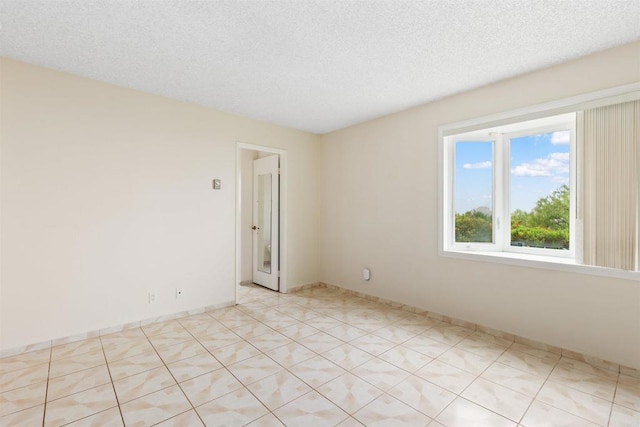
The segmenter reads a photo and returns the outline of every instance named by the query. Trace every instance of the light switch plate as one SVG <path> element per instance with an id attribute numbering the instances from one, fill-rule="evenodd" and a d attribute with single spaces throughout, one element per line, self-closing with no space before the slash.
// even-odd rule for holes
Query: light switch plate
<path id="1" fill-rule="evenodd" d="M 214 179 L 213 182 L 213 189 L 216 190 L 222 189 L 221 188 L 221 180 L 219 179 Z"/>

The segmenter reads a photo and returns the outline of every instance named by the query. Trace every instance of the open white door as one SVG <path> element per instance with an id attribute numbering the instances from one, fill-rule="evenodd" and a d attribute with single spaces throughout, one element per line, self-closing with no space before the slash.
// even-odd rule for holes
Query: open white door
<path id="1" fill-rule="evenodd" d="M 254 160 L 253 175 L 254 182 L 253 191 L 253 266 L 253 282 L 277 291 L 279 290 L 279 155 L 274 155 Z"/>

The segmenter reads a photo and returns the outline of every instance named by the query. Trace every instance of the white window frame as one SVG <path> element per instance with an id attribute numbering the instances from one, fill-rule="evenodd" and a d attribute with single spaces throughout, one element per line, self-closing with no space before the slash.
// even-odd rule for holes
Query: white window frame
<path id="1" fill-rule="evenodd" d="M 448 220 L 444 227 L 448 227 L 446 244 L 448 249 L 458 251 L 484 251 L 509 252 L 554 257 L 575 258 L 576 193 L 575 189 L 576 159 L 576 113 L 570 113 L 531 121 L 518 122 L 505 126 L 483 129 L 478 132 L 451 135 L 443 138 L 447 154 L 445 160 L 450 172 L 447 181 L 447 198 L 452 202 L 445 206 L 445 215 Z M 570 158 L 569 184 L 570 190 L 570 248 L 566 250 L 511 246 L 511 217 L 510 200 L 511 190 L 510 140 L 517 137 L 553 132 L 567 129 L 570 134 L 570 142 L 569 146 Z M 455 209 L 454 202 L 456 186 L 455 179 L 455 147 L 457 142 L 493 142 L 492 165 L 492 207 L 493 239 L 492 243 L 482 242 L 455 242 Z"/>
<path id="2" fill-rule="evenodd" d="M 463 133 L 471 134 L 474 130 L 485 129 L 567 113 L 577 112 L 579 117 L 582 110 L 633 100 L 640 99 L 640 82 L 625 85 L 505 112 L 444 125 L 438 128 L 438 254 L 445 257 L 553 270 L 627 279 L 640 281 L 640 272 L 626 271 L 610 268 L 582 265 L 581 239 L 582 231 L 582 224 L 580 208 L 580 188 L 575 187 L 577 180 L 571 188 L 576 188 L 574 199 L 576 215 L 574 236 L 574 258 L 557 257 L 509 251 L 491 251 L 480 248 L 476 250 L 459 250 L 450 246 L 451 239 L 447 234 L 452 228 L 452 217 L 445 215 L 445 206 L 452 206 L 450 186 L 451 166 L 446 160 L 451 157 L 447 153 L 448 145 L 444 143 L 445 137 Z M 572 149 L 575 160 L 580 161 L 581 151 Z M 574 179 L 580 178 L 581 170 L 573 172 Z M 575 141 L 580 141 L 581 134 L 577 131 Z"/>

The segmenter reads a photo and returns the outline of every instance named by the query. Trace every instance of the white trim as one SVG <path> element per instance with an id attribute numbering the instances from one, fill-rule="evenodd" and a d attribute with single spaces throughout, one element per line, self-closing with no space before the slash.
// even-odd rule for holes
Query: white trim
<path id="1" fill-rule="evenodd" d="M 235 227 L 236 231 L 235 252 L 235 275 L 234 280 L 235 300 L 238 305 L 238 293 L 239 277 L 241 277 L 241 208 L 241 150 L 249 150 L 266 152 L 279 155 L 280 159 L 280 271 L 280 293 L 286 293 L 288 288 L 288 214 L 288 200 L 287 195 L 288 187 L 287 183 L 288 171 L 287 150 L 236 141 L 236 204 Z"/>
<path id="2" fill-rule="evenodd" d="M 513 110 L 444 125 L 439 127 L 439 137 L 468 132 L 480 128 L 489 128 L 507 124 L 517 121 L 522 121 L 567 113 L 598 106 L 623 102 L 640 98 L 640 82 L 639 82 L 590 93 Z"/>
<path id="3" fill-rule="evenodd" d="M 490 252 L 474 251 L 476 252 L 448 250 L 440 252 L 440 256 L 452 258 L 483 262 L 491 262 L 508 265 L 550 270 L 566 272 L 571 272 L 598 276 L 624 279 L 636 281 L 640 281 L 640 272 L 634 271 L 629 271 L 603 267 L 578 264 L 573 260 L 569 258 L 552 257 L 527 254 L 522 254 L 511 252 Z"/>

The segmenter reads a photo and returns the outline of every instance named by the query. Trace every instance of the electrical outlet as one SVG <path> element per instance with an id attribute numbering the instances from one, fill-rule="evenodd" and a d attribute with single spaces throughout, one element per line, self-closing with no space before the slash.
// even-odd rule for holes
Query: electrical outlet
<path id="1" fill-rule="evenodd" d="M 176 288 L 176 299 L 178 299 L 182 297 L 184 293 L 184 291 L 180 288 Z"/>
<path id="2" fill-rule="evenodd" d="M 148 296 L 149 305 L 154 303 L 157 302 L 158 298 L 158 296 L 157 291 L 149 291 Z"/>

